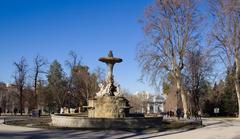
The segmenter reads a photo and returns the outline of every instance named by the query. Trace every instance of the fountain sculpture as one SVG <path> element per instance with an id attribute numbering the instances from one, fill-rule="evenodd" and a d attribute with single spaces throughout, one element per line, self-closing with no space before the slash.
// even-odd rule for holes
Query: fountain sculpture
<path id="1" fill-rule="evenodd" d="M 111 96 L 115 96 L 119 95 L 117 93 L 117 89 L 114 84 L 113 68 L 115 63 L 121 63 L 122 61 L 122 59 L 121 58 L 117 58 L 113 57 L 113 55 L 112 51 L 109 51 L 108 57 L 103 57 L 99 58 L 99 61 L 106 63 L 108 67 L 108 71 L 106 80 L 107 84 L 107 86 L 105 88 L 101 87 L 99 92 L 95 94 L 98 96 L 108 95 Z"/>

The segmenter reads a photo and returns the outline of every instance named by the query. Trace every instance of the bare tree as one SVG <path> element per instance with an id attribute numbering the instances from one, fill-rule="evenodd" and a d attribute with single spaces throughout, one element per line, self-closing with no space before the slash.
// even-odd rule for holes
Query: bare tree
<path id="1" fill-rule="evenodd" d="M 69 54 L 70 60 L 67 60 L 66 63 L 67 66 L 72 69 L 76 66 L 81 64 L 81 58 L 78 58 L 78 56 L 74 51 L 70 51 Z"/>
<path id="2" fill-rule="evenodd" d="M 95 94 L 99 89 L 97 82 L 97 77 L 93 72 L 93 74 L 89 72 L 89 68 L 87 66 L 81 65 L 77 67 L 76 67 L 73 73 L 74 79 L 73 77 L 73 82 L 74 88 L 75 88 L 78 95 L 82 104 L 79 105 L 86 105 L 89 98 L 93 98 L 95 95 Z"/>
<path id="3" fill-rule="evenodd" d="M 33 72 L 34 76 L 33 74 L 34 78 L 33 76 L 34 84 L 34 91 L 35 97 L 34 95 L 35 101 L 35 106 L 37 109 L 38 105 L 38 86 L 39 78 L 40 74 L 46 73 L 47 72 L 42 69 L 42 68 L 47 65 L 47 61 L 42 57 L 38 55 L 34 58 L 34 65 Z"/>
<path id="4" fill-rule="evenodd" d="M 28 66 L 24 57 L 21 57 L 20 61 L 18 62 L 14 62 L 14 65 L 16 69 L 15 72 L 14 76 L 15 82 L 16 85 L 19 92 L 20 102 L 19 100 L 20 106 L 20 112 L 22 116 L 23 110 L 23 94 L 24 88 L 26 84 L 27 66 Z"/>
<path id="5" fill-rule="evenodd" d="M 190 92 L 191 100 L 189 100 L 193 102 L 193 105 L 189 107 L 193 108 L 192 109 L 192 113 L 196 116 L 197 115 L 199 110 L 200 110 L 199 100 L 202 95 L 203 95 L 201 91 L 201 87 L 205 82 L 205 81 L 210 79 L 211 75 L 211 73 L 214 62 L 211 58 L 210 53 L 209 51 L 204 51 L 200 49 L 198 50 L 193 50 L 189 52 L 188 51 L 186 62 L 186 68 L 184 73 L 185 75 L 185 83 L 186 89 Z"/>
<path id="6" fill-rule="evenodd" d="M 188 109 L 186 93 L 182 89 L 183 84 L 182 81 L 182 71 L 184 67 L 184 61 L 186 54 L 187 50 L 198 45 L 199 32 L 198 28 L 200 24 L 201 17 L 197 9 L 196 4 L 196 0 L 156 0 L 156 2 L 152 5 L 147 8 L 145 14 L 145 18 L 142 22 L 144 25 L 144 29 L 146 37 L 146 43 L 140 46 L 138 50 L 137 58 L 139 62 L 142 67 L 142 71 L 143 75 L 147 75 L 152 84 L 157 85 L 159 81 L 161 81 L 163 76 L 170 74 L 176 81 L 177 89 L 177 93 L 180 93 L 183 104 L 184 115 L 185 117 Z"/>
<path id="7" fill-rule="evenodd" d="M 73 101 L 77 101 L 80 99 L 75 97 L 79 97 L 77 91 L 76 87 L 74 83 L 74 81 L 76 77 L 73 76 L 75 76 L 74 73 L 77 69 L 77 67 L 79 67 L 81 63 L 81 58 L 79 58 L 77 54 L 73 51 L 70 51 L 69 54 L 69 60 L 67 60 L 65 61 L 66 65 L 70 70 L 70 73 L 67 79 L 68 85 L 68 110 L 70 113 L 70 107 L 74 106 L 73 105 L 77 106 L 78 103 L 77 103 Z"/>
<path id="8" fill-rule="evenodd" d="M 68 92 L 69 90 L 72 94 L 74 92 L 73 81 L 74 76 L 73 73 L 76 69 L 77 67 L 81 65 L 81 58 L 79 59 L 77 54 L 73 51 L 70 51 L 69 54 L 69 60 L 65 60 L 67 61 L 65 62 L 68 67 L 70 70 L 70 74 L 68 78 Z"/>
<path id="9" fill-rule="evenodd" d="M 105 76 L 106 78 L 106 75 L 105 70 L 99 67 L 98 67 L 94 70 L 94 74 L 95 74 L 97 78 L 97 82 L 100 83 L 104 84 L 104 85 L 108 84 L 106 82 Z"/>
<path id="10" fill-rule="evenodd" d="M 212 10 L 213 16 L 215 20 L 214 26 L 211 34 L 212 38 L 213 44 L 216 48 L 219 48 L 218 51 L 220 57 L 223 61 L 225 64 L 227 68 L 231 67 L 235 68 L 235 76 L 234 81 L 237 97 L 239 109 L 239 113 L 238 117 L 240 118 L 240 87 L 239 83 L 240 63 L 239 64 L 240 58 L 240 1 L 238 0 L 211 0 L 210 3 Z"/>

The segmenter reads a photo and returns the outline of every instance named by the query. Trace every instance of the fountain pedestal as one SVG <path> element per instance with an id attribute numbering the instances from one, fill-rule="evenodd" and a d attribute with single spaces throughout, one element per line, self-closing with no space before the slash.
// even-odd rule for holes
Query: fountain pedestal
<path id="1" fill-rule="evenodd" d="M 126 117 L 129 115 L 129 111 L 130 107 L 129 108 L 128 100 L 123 97 L 111 96 L 102 96 L 102 97 L 95 99 L 90 100 L 88 101 L 89 105 L 88 113 L 88 117 L 97 118 L 121 118 Z"/>

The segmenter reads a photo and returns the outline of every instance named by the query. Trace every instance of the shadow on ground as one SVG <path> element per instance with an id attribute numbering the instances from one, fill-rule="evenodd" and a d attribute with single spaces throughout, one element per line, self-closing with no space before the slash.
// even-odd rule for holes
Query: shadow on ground
<path id="1" fill-rule="evenodd" d="M 112 139 L 129 138 L 135 138 L 142 139 L 156 137 L 164 136 L 174 134 L 185 132 L 194 129 L 194 128 L 190 129 L 182 129 L 165 131 L 151 130 L 138 130 L 134 131 L 120 130 L 66 130 L 62 129 L 42 130 L 37 131 L 19 132 L 14 132 L 16 133 L 8 132 L 1 132 L 0 130 L 0 138 L 14 138 L 21 139 L 19 138 L 30 139 L 35 139 L 54 138 L 74 138 L 85 139 L 87 138 L 92 139 L 99 138 L 97 139 L 106 138 Z"/>

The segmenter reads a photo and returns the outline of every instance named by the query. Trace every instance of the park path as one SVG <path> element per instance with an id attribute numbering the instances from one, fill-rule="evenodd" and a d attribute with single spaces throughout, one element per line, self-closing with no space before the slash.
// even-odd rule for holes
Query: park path
<path id="1" fill-rule="evenodd" d="M 240 120 L 236 119 L 216 119 L 212 118 L 214 119 L 204 119 L 203 121 L 203 125 L 204 123 L 205 127 L 194 130 L 189 131 L 185 132 L 181 132 L 176 134 L 172 134 L 168 135 L 152 137 L 153 138 L 158 139 L 156 138 L 165 139 L 240 139 Z"/>
<path id="2" fill-rule="evenodd" d="M 33 128 L 15 126 L 5 125 L 0 123 L 0 138 L 9 138 L 13 139 L 30 138 L 38 139 L 49 138 L 80 138 L 78 139 L 85 138 L 89 139 L 94 138 L 105 138 L 114 139 L 126 138 L 143 139 L 147 138 L 166 139 L 240 139 L 240 121 L 235 119 L 204 119 L 203 121 L 204 127 L 189 131 L 187 131 L 184 129 L 173 130 L 161 132 L 155 131 L 135 131 L 137 132 L 132 131 L 108 130 L 67 130 L 53 129 L 49 130 L 45 129 Z M 3 120 L 0 118 L 0 122 Z"/>

